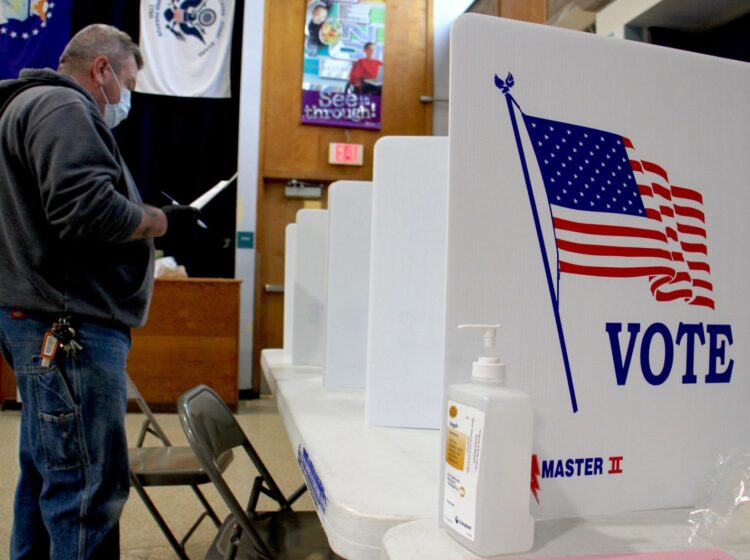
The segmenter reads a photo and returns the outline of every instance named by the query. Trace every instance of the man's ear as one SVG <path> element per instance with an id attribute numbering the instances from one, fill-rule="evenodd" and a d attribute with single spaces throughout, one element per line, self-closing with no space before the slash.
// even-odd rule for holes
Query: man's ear
<path id="1" fill-rule="evenodd" d="M 91 78 L 94 82 L 100 86 L 103 86 L 105 81 L 104 74 L 108 66 L 108 61 L 107 57 L 103 55 L 100 55 L 95 58 L 90 67 Z"/>

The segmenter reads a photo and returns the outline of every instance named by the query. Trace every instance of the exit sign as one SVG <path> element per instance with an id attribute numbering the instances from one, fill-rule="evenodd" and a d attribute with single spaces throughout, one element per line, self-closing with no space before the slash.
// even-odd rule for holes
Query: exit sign
<path id="1" fill-rule="evenodd" d="M 359 166 L 363 165 L 363 157 L 364 147 L 362 144 L 340 143 L 329 143 L 329 155 L 328 160 L 330 164 L 339 165 L 350 165 Z"/>

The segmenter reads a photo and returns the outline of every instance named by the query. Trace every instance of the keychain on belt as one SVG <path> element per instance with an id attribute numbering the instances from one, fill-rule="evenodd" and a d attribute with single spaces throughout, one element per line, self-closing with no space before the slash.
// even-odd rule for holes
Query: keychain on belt
<path id="1" fill-rule="evenodd" d="M 42 343 L 41 354 L 43 367 L 49 367 L 57 352 L 61 348 L 65 351 L 68 357 L 74 358 L 77 351 L 83 348 L 75 339 L 76 332 L 70 323 L 70 316 L 63 316 L 54 322 L 51 329 L 45 332 Z"/>

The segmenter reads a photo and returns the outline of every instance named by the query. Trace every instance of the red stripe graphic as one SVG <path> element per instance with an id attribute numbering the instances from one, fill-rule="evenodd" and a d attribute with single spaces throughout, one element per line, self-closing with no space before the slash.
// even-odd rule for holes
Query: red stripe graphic
<path id="1" fill-rule="evenodd" d="M 705 229 L 694 226 L 687 225 L 678 223 L 677 226 L 678 232 L 680 233 L 698 236 L 705 238 L 707 235 Z"/>
<path id="2" fill-rule="evenodd" d="M 674 210 L 670 207 L 664 206 L 660 206 L 660 211 L 662 215 L 663 216 L 667 216 L 671 218 L 675 217 L 674 216 Z"/>
<path id="3" fill-rule="evenodd" d="M 703 203 L 703 198 L 701 194 L 696 191 L 682 187 L 672 185 L 671 187 L 673 195 L 678 198 L 687 199 L 692 200 L 701 204 Z"/>
<path id="4" fill-rule="evenodd" d="M 659 196 L 669 201 L 672 199 L 670 191 L 665 187 L 657 183 L 652 183 L 652 187 L 654 194 Z"/>
<path id="5" fill-rule="evenodd" d="M 557 244 L 559 249 L 575 253 L 588 255 L 611 256 L 634 257 L 640 257 L 661 258 L 671 262 L 671 254 L 667 250 L 638 247 L 627 247 L 607 246 L 577 243 L 558 239 Z"/>
<path id="6" fill-rule="evenodd" d="M 714 302 L 712 299 L 702 296 L 698 296 L 691 301 L 691 305 L 703 306 L 708 307 L 715 310 Z"/>
<path id="7" fill-rule="evenodd" d="M 682 247 L 686 252 L 701 253 L 707 255 L 707 246 L 704 244 L 691 243 L 681 242 Z"/>
<path id="8" fill-rule="evenodd" d="M 580 223 L 556 217 L 553 217 L 553 223 L 556 229 L 588 234 L 595 235 L 609 236 L 630 237 L 640 237 L 648 239 L 653 239 L 666 242 L 666 237 L 664 233 L 654 230 L 622 226 L 601 225 L 588 223 Z"/>
<path id="9" fill-rule="evenodd" d="M 566 273 L 615 278 L 627 278 L 657 275 L 672 275 L 675 271 L 668 267 L 663 266 L 643 267 L 624 267 L 620 268 L 591 266 L 581 265 L 560 261 L 560 271 Z"/>
<path id="10" fill-rule="evenodd" d="M 705 222 L 705 216 L 703 212 L 699 210 L 690 207 L 675 205 L 675 210 L 678 215 L 681 216 L 693 218 L 700 220 L 701 222 Z"/>
<path id="11" fill-rule="evenodd" d="M 650 279 L 651 283 L 650 287 L 652 294 L 655 293 L 663 286 L 670 283 L 672 279 L 671 276 L 655 276 Z"/>
<path id="12" fill-rule="evenodd" d="M 707 263 L 703 262 L 689 261 L 685 261 L 691 271 L 695 270 L 696 271 L 702 271 L 710 273 L 710 267 Z"/>
<path id="13" fill-rule="evenodd" d="M 646 171 L 656 174 L 660 176 L 668 183 L 669 181 L 666 170 L 659 166 L 651 162 L 641 160 L 641 164 Z"/>
<path id="14" fill-rule="evenodd" d="M 661 302 L 670 301 L 674 301 L 680 299 L 684 299 L 686 300 L 692 298 L 692 291 L 689 289 L 682 289 L 674 292 L 670 292 L 660 291 L 653 294 L 656 300 Z"/>

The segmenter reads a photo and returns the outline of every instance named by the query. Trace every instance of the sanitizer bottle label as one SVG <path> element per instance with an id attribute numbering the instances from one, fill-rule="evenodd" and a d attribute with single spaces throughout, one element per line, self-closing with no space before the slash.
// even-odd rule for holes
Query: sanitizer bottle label
<path id="1" fill-rule="evenodd" d="M 485 415 L 483 411 L 448 400 L 445 480 L 443 518 L 445 524 L 467 539 L 474 541 L 475 533 L 478 477 Z"/>

